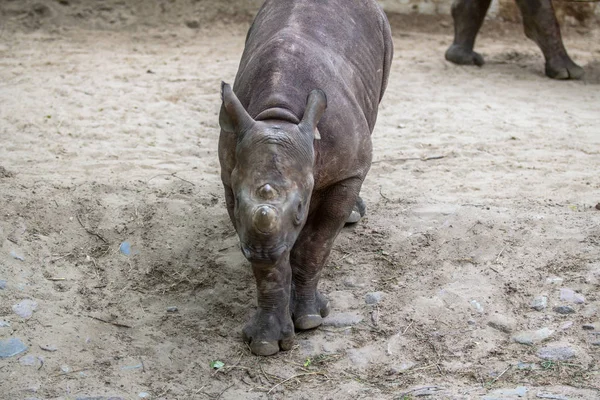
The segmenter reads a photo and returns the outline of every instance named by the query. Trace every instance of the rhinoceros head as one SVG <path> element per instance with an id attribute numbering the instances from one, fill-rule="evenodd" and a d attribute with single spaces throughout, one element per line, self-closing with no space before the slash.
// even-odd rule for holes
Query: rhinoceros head
<path id="1" fill-rule="evenodd" d="M 298 124 L 280 119 L 254 120 L 247 112 L 228 84 L 222 83 L 223 106 L 219 122 L 223 131 L 236 135 L 235 164 L 230 179 L 234 200 L 233 217 L 244 256 L 252 262 L 274 262 L 289 253 L 301 230 L 306 221 L 314 182 L 313 176 L 314 156 L 313 142 L 318 122 L 325 110 L 327 101 L 324 93 L 320 90 L 313 90 L 308 97 L 307 103 L 303 118 Z"/>

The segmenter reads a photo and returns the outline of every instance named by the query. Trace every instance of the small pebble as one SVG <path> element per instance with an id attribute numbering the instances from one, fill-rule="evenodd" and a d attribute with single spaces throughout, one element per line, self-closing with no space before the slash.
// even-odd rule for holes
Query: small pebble
<path id="1" fill-rule="evenodd" d="M 178 311 L 178 307 L 174 306 L 170 306 L 165 310 L 170 313 L 174 313 Z"/>
<path id="2" fill-rule="evenodd" d="M 52 345 L 39 345 L 40 349 L 50 352 L 54 352 L 58 350 L 56 346 Z"/>
<path id="3" fill-rule="evenodd" d="M 7 285 L 7 281 L 5 280 L 0 280 L 0 290 L 4 290 L 5 289 Z"/>
<path id="4" fill-rule="evenodd" d="M 580 294 L 569 288 L 561 288 L 560 291 L 560 300 L 570 302 L 576 304 L 582 304 L 586 301 L 585 300 L 584 296 Z"/>
<path id="5" fill-rule="evenodd" d="M 150 394 L 146 392 L 140 392 L 138 395 L 138 397 L 143 398 L 149 398 L 150 396 Z"/>
<path id="6" fill-rule="evenodd" d="M 530 363 L 518 362 L 516 366 L 517 369 L 522 370 L 533 370 L 538 368 L 537 364 L 533 363 Z"/>
<path id="7" fill-rule="evenodd" d="M 547 297 L 545 296 L 537 296 L 532 300 L 531 305 L 532 308 L 538 311 L 540 311 L 546 308 L 547 306 Z"/>
<path id="8" fill-rule="evenodd" d="M 562 330 L 566 330 L 572 327 L 573 325 L 573 321 L 566 321 L 565 323 L 561 325 L 560 329 Z"/>
<path id="9" fill-rule="evenodd" d="M 568 306 L 558 306 L 553 308 L 553 310 L 557 313 L 565 315 L 571 314 L 575 313 L 575 311 L 572 307 Z"/>
<path id="10" fill-rule="evenodd" d="M 484 313 L 484 309 L 482 305 L 478 302 L 475 300 L 471 300 L 470 303 L 473 308 L 479 313 L 482 314 Z"/>
<path id="11" fill-rule="evenodd" d="M 323 321 L 323 326 L 342 327 L 355 325 L 359 323 L 363 320 L 363 317 L 357 314 L 353 313 L 337 313 L 325 318 Z"/>
<path id="12" fill-rule="evenodd" d="M 63 373 L 67 373 L 71 372 L 71 368 L 69 366 L 65 365 L 62 365 L 64 366 L 60 366 L 62 367 L 60 368 Z"/>
<path id="13" fill-rule="evenodd" d="M 188 28 L 193 29 L 199 29 L 200 25 L 198 21 L 194 20 L 189 20 L 191 21 L 186 21 L 185 24 Z"/>
<path id="14" fill-rule="evenodd" d="M 14 356 L 23 352 L 29 348 L 19 339 L 12 336 L 11 338 L 0 340 L 0 358 L 6 358 Z"/>
<path id="15" fill-rule="evenodd" d="M 33 311 L 37 308 L 38 303 L 32 300 L 26 299 L 12 306 L 13 311 L 18 315 L 23 318 L 28 319 L 33 315 Z"/>
<path id="16" fill-rule="evenodd" d="M 26 366 L 32 366 L 36 365 L 40 362 L 39 358 L 33 355 L 27 355 L 20 358 L 19 361 L 20 364 Z"/>
<path id="17" fill-rule="evenodd" d="M 385 295 L 383 292 L 370 292 L 365 295 L 365 303 L 369 305 L 373 305 L 377 304 L 382 300 Z"/>
<path id="18" fill-rule="evenodd" d="M 587 330 L 594 330 L 596 329 L 595 325 L 591 324 L 584 324 L 582 327 L 582 329 Z"/>
<path id="19" fill-rule="evenodd" d="M 7 321 L 1 320 L 0 321 L 0 327 L 10 327 L 10 325 Z"/>
<path id="20" fill-rule="evenodd" d="M 512 339 L 516 342 L 522 344 L 530 345 L 541 342 L 549 338 L 554 332 L 548 328 L 544 328 L 534 331 L 523 331 L 518 333 L 514 335 Z"/>
<path id="21" fill-rule="evenodd" d="M 563 278 L 557 277 L 548 277 L 546 281 L 547 283 L 554 284 L 562 283 L 563 282 Z"/>
<path id="22" fill-rule="evenodd" d="M 15 251 L 11 251 L 10 254 L 14 259 L 21 261 L 25 261 L 24 257 L 20 255 L 18 255 Z"/>
<path id="23" fill-rule="evenodd" d="M 131 246 L 129 242 L 125 241 L 121 243 L 119 247 L 120 252 L 125 255 L 130 255 L 131 253 Z"/>
<path id="24" fill-rule="evenodd" d="M 515 324 L 514 320 L 510 319 L 510 318 L 500 314 L 495 314 L 497 315 L 492 316 L 488 322 L 488 326 L 503 332 L 506 333 L 511 333 L 514 329 L 516 324 Z"/>
<path id="25" fill-rule="evenodd" d="M 565 361 L 570 359 L 576 356 L 576 351 L 572 348 L 568 346 L 555 345 L 553 346 L 548 346 L 540 348 L 537 353 L 538 357 L 548 360 L 557 361 Z"/>

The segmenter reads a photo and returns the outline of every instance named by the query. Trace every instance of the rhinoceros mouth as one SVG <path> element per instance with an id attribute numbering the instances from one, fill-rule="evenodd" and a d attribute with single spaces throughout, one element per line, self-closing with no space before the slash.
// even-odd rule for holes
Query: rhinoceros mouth
<path id="1" fill-rule="evenodd" d="M 256 247 L 242 242 L 241 246 L 241 250 L 245 258 L 251 262 L 275 262 L 280 259 L 287 249 L 287 245 L 283 244 L 273 247 Z"/>

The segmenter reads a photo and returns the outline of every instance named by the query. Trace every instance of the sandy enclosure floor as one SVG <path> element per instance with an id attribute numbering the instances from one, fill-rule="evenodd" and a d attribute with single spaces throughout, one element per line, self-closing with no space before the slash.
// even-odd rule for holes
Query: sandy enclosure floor
<path id="1" fill-rule="evenodd" d="M 484 68 L 457 67 L 443 60 L 443 53 L 451 40 L 449 19 L 403 25 L 401 18 L 394 22 L 395 59 L 373 139 L 375 161 L 361 192 L 368 205 L 368 217 L 340 234 L 320 285 L 333 304 L 332 316 L 322 328 L 298 334 L 295 349 L 267 358 L 252 356 L 241 341 L 241 328 L 254 310 L 255 290 L 251 270 L 237 248 L 237 238 L 226 215 L 217 159 L 219 83 L 234 77 L 248 24 L 214 25 L 209 28 L 140 29 L 115 32 L 74 29 L 2 32 L 0 47 L 0 318 L 0 340 L 17 337 L 29 348 L 24 353 L 0 360 L 0 399 L 140 398 L 141 392 L 153 399 L 408 399 L 427 394 L 434 399 L 533 398 L 550 392 L 574 400 L 600 397 L 600 297 L 600 211 L 594 208 L 600 201 L 600 87 L 599 83 L 600 29 L 565 30 L 566 44 L 573 59 L 589 69 L 587 82 L 556 82 L 543 77 L 543 58 L 517 25 L 499 23 L 484 29 L 477 45 L 488 61 Z M 529 346 L 517 343 L 512 338 L 530 330 L 546 332 L 550 336 Z M 38 304 L 30 318 L 19 317 L 13 307 L 26 299 Z M 547 296 L 547 306 L 538 312 L 529 305 L 538 296 Z M 377 291 L 379 303 L 368 306 L 364 296 Z M 129 256 L 118 250 L 125 240 L 132 246 Z M 216 371 L 209 364 L 217 359 L 226 366 Z"/>

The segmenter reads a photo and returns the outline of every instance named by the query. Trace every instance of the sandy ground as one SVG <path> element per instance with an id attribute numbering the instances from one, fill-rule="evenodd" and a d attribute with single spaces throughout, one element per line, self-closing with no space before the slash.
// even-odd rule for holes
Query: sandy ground
<path id="1" fill-rule="evenodd" d="M 558 82 L 544 78 L 542 55 L 515 24 L 487 23 L 477 46 L 489 62 L 482 68 L 459 67 L 443 61 L 443 52 L 451 41 L 451 19 L 393 17 L 395 56 L 389 85 L 374 134 L 374 163 L 361 192 L 368 204 L 368 217 L 339 235 L 320 286 L 333 303 L 333 314 L 324 327 L 298 334 L 295 349 L 269 358 L 252 356 L 241 340 L 241 328 L 254 310 L 255 288 L 250 268 L 241 255 L 224 206 L 217 158 L 219 82 L 233 80 L 249 22 L 200 26 L 139 26 L 135 29 L 94 30 L 77 27 L 2 30 L 0 46 L 0 288 L 0 340 L 19 337 L 28 347 L 26 352 L 0 360 L 0 399 L 148 398 L 157 399 L 408 399 L 528 398 L 552 394 L 575 400 L 600 397 L 600 336 L 600 211 L 594 207 L 600 202 L 600 29 L 566 28 L 565 42 L 574 60 L 589 69 L 586 82 Z M 519 332 L 544 328 L 553 332 L 545 341 L 524 346 L 511 338 Z M 25 299 L 37 302 L 31 318 L 19 317 L 12 308 Z M 568 358 L 542 359 L 541 348 L 567 348 Z M 538 312 L 529 306 L 536 296 L 547 296 L 547 307 Z M 565 287 L 580 294 L 579 304 L 559 296 Z M 365 304 L 366 293 L 382 292 L 376 305 Z M 572 306 L 572 314 L 557 314 L 555 306 Z M 129 256 L 119 250 L 123 241 L 132 245 Z M 214 360 L 225 363 L 218 371 L 210 367 Z"/>

